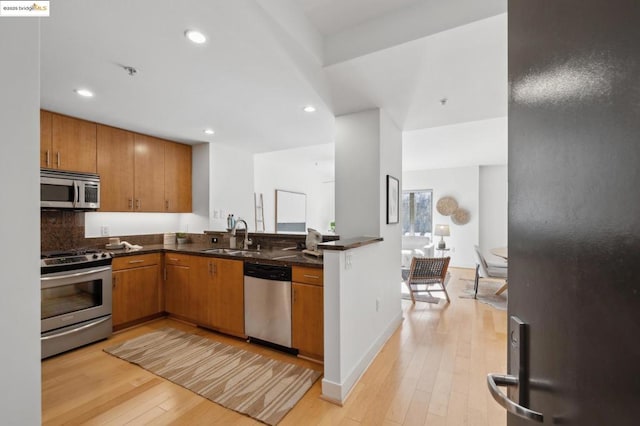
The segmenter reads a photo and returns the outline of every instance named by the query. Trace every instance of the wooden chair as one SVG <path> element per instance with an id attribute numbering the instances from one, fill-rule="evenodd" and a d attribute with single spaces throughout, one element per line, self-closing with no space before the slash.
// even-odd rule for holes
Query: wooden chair
<path id="1" fill-rule="evenodd" d="M 412 301 L 415 305 L 415 298 L 414 294 L 428 293 L 430 297 L 432 292 L 444 292 L 447 302 L 450 303 L 450 299 L 446 287 L 446 278 L 450 257 L 438 258 L 431 258 L 413 257 L 409 271 L 408 278 L 404 281 L 408 288 Z"/>

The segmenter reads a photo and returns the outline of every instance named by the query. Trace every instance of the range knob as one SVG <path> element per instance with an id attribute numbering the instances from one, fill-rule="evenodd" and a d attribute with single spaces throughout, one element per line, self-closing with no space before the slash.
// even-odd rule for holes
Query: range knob
<path id="1" fill-rule="evenodd" d="M 108 257 L 107 253 L 102 253 L 101 257 L 104 258 Z"/>
<path id="2" fill-rule="evenodd" d="M 97 259 L 98 257 L 98 255 L 97 254 L 93 254 L 92 257 L 93 259 Z"/>

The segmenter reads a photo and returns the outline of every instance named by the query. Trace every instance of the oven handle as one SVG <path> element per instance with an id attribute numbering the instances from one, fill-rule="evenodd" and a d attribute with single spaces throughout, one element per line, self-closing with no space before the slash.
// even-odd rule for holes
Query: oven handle
<path id="1" fill-rule="evenodd" d="M 111 266 L 102 268 L 90 270 L 67 275 L 47 276 L 41 277 L 41 281 L 47 281 L 63 279 L 84 276 L 101 272 L 107 271 L 112 269 Z"/>
<path id="2" fill-rule="evenodd" d="M 41 340 L 47 340 L 64 336 L 76 333 L 81 331 L 98 325 L 110 320 L 111 316 L 106 317 L 99 320 L 89 323 L 77 328 L 56 334 L 49 335 L 47 336 L 41 337 Z"/>

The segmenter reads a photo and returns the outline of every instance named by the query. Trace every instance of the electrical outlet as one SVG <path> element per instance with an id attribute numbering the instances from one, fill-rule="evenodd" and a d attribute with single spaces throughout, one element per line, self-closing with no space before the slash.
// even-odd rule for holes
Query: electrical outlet
<path id="1" fill-rule="evenodd" d="M 100 227 L 101 236 L 105 237 L 110 235 L 109 228 L 107 225 L 104 225 Z"/>
<path id="2" fill-rule="evenodd" d="M 345 269 L 347 270 L 352 268 L 352 255 L 350 254 L 346 254 L 345 257 Z"/>

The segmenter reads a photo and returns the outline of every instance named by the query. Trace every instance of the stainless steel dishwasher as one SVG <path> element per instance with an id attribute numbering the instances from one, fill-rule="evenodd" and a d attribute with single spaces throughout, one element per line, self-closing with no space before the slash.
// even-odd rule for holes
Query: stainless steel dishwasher
<path id="1" fill-rule="evenodd" d="M 291 328 L 291 268 L 287 266 L 245 263 L 244 270 L 245 332 L 249 339 L 261 343 L 268 343 L 277 345 L 281 347 L 290 349 L 292 345 Z"/>

